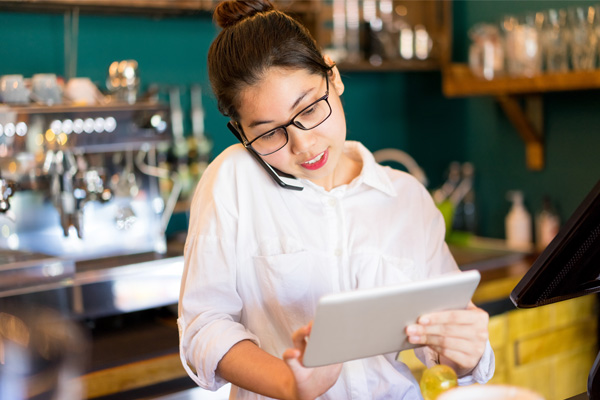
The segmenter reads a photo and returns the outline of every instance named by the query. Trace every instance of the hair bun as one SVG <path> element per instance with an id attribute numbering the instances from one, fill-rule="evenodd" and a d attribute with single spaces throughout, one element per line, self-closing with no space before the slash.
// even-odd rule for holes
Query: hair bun
<path id="1" fill-rule="evenodd" d="M 226 28 L 235 24 L 244 19 L 252 16 L 258 13 L 273 10 L 274 7 L 269 0 L 230 0 L 226 1 L 223 1 L 216 6 L 214 13 L 214 19 L 221 28 Z"/>

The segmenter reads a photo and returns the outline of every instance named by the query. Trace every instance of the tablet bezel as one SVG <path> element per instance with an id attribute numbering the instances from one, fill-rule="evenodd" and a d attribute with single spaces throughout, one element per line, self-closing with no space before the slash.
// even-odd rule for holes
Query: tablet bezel
<path id="1" fill-rule="evenodd" d="M 480 274 L 476 269 L 470 271 L 451 273 L 425 280 L 398 285 L 356 290 L 325 295 L 319 301 L 310 335 L 303 358 L 304 367 L 314 367 L 337 363 L 419 347 L 408 342 L 405 330 L 407 325 L 415 322 L 421 315 L 437 311 L 466 308 L 480 280 Z"/>

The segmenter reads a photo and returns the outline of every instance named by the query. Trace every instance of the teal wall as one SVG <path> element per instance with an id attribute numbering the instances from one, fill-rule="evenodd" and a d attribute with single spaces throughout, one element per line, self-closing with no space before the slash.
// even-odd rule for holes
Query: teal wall
<path id="1" fill-rule="evenodd" d="M 441 74 L 437 72 L 342 72 L 346 90 L 343 97 L 348 123 L 348 138 L 361 141 L 372 150 L 388 147 L 400 148 L 412 155 L 425 170 L 433 188 L 441 183 L 446 166 L 453 160 L 474 162 L 477 174 L 476 185 L 481 235 L 503 237 L 503 221 L 509 205 L 505 198 L 506 190 L 519 189 L 524 191 L 528 208 L 534 212 L 540 207 L 542 196 L 549 195 L 558 207 L 563 219 L 569 216 L 600 176 L 600 98 L 598 91 L 555 93 L 544 95 L 546 134 L 546 168 L 539 173 L 526 170 L 523 143 L 492 98 L 448 99 L 441 94 Z M 89 77 L 103 89 L 107 68 L 113 60 L 135 59 L 139 62 L 142 87 L 156 82 L 162 89 L 176 84 L 183 89 L 184 109 L 189 106 L 186 91 L 190 84 L 199 83 L 203 86 L 207 133 L 215 141 L 215 154 L 234 142 L 225 127 L 225 118 L 219 115 L 209 89 L 206 68 L 206 52 L 217 31 L 209 17 L 154 18 L 131 16 L 80 15 L 77 75 Z M 19 73 L 29 77 L 36 73 L 51 72 L 64 76 L 63 15 L 54 14 L 0 12 L 0 74 Z M 593 4 L 588 1 L 470 1 L 454 1 L 454 38 L 453 57 L 455 61 L 466 62 L 468 28 L 479 21 L 496 22 L 508 11 L 515 14 L 574 4 Z"/>

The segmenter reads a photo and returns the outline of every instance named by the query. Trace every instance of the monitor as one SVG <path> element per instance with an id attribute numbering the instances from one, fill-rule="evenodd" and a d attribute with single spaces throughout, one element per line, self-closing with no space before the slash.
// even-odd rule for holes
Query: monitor
<path id="1" fill-rule="evenodd" d="M 589 294 L 600 292 L 600 179 L 561 229 L 553 240 L 541 253 L 529 270 L 513 290 L 510 296 L 512 302 L 519 308 L 532 308 Z M 588 394 L 590 399 L 600 399 L 600 353 L 595 361 L 588 379 Z"/>

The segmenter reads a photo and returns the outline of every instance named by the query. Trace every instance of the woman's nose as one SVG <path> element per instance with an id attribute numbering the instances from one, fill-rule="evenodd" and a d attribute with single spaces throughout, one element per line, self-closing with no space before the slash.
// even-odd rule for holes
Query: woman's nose
<path id="1" fill-rule="evenodd" d="M 291 126 L 287 128 L 288 130 L 289 140 L 291 147 L 292 153 L 296 154 L 300 154 L 309 151 L 312 146 L 316 143 L 316 136 L 313 130 L 303 130 L 298 128 L 294 126 Z"/>

